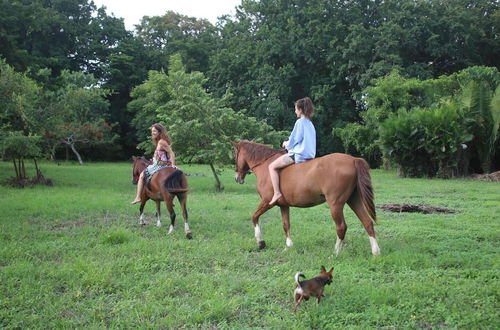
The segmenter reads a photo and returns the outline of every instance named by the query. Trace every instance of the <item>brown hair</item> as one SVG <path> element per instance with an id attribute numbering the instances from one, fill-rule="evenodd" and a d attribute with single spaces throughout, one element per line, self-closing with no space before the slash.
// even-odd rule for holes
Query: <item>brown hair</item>
<path id="1" fill-rule="evenodd" d="M 313 116 L 314 111 L 314 107 L 312 102 L 310 98 L 309 97 L 305 97 L 301 99 L 300 99 L 295 102 L 295 106 L 299 109 L 301 110 L 305 117 L 310 118 Z"/>
<path id="2" fill-rule="evenodd" d="M 156 123 L 151 126 L 151 130 L 153 128 L 155 128 L 159 133 L 156 140 L 153 138 L 152 138 L 155 145 L 157 145 L 159 141 L 159 140 L 163 139 L 164 140 L 170 145 L 172 144 L 172 140 L 165 128 L 164 126 L 158 123 Z"/>

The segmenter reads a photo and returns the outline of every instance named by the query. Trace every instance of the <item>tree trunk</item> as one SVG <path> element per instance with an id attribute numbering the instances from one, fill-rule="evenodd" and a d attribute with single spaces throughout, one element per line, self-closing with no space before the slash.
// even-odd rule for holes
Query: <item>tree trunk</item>
<path id="1" fill-rule="evenodd" d="M 50 161 L 55 161 L 55 155 L 56 149 L 56 145 L 55 145 L 51 147 L 50 150 Z"/>
<path id="2" fill-rule="evenodd" d="M 36 172 L 36 176 L 39 181 L 42 177 L 43 179 L 43 175 L 40 170 L 37 163 L 36 159 L 35 158 L 33 159 L 35 166 Z"/>
<path id="3" fill-rule="evenodd" d="M 16 180 L 20 180 L 20 172 L 18 168 L 18 164 L 17 166 L 15 158 L 13 158 L 13 162 L 16 174 Z"/>
<path id="4" fill-rule="evenodd" d="M 68 146 L 70 146 L 72 151 L 73 151 L 77 158 L 81 166 L 82 164 L 83 166 L 83 162 L 81 158 L 81 157 L 77 151 L 74 145 L 74 143 L 72 143 Z"/>
<path id="5" fill-rule="evenodd" d="M 214 176 L 214 177 L 216 181 L 215 187 L 218 192 L 222 191 L 224 189 L 217 174 L 213 164 L 211 163 L 210 162 L 210 167 Z"/>
<path id="6" fill-rule="evenodd" d="M 21 171 L 22 179 L 26 179 L 27 175 L 26 177 L 26 172 L 25 167 L 24 160 L 22 157 L 20 160 L 21 163 L 20 168 L 21 166 Z"/>

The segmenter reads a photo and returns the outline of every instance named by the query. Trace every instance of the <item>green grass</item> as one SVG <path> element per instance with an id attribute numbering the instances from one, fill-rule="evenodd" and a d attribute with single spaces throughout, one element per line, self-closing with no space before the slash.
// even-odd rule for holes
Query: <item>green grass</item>
<path id="1" fill-rule="evenodd" d="M 55 186 L 18 189 L 0 186 L 0 328 L 239 328 L 259 327 L 274 328 L 500 328 L 499 288 L 500 183 L 456 180 L 400 179 L 392 171 L 372 170 L 377 205 L 388 203 L 423 203 L 461 210 L 456 214 L 391 213 L 378 210 L 379 224 L 375 227 L 383 255 L 371 257 L 369 240 L 360 222 L 349 208 L 344 209 L 348 228 L 344 249 L 339 257 L 334 256 L 335 230 L 326 205 L 291 211 L 293 248 L 285 251 L 285 242 L 278 208 L 273 209 L 260 218 L 267 249 L 257 250 L 250 218 L 259 201 L 255 188 L 255 176 L 250 176 L 244 185 L 234 184 L 232 168 L 223 172 L 224 193 L 215 193 L 209 168 L 204 166 L 181 166 L 189 176 L 190 193 L 188 203 L 193 240 L 185 240 L 178 202 L 176 232 L 166 235 L 168 221 L 163 207 L 163 228 L 154 227 L 154 206 L 151 202 L 145 207 L 152 226 L 138 226 L 138 206 L 129 205 L 134 196 L 129 163 L 58 164 L 42 163 L 43 173 L 54 181 Z M 325 290 L 326 296 L 318 306 L 313 300 L 303 303 L 296 314 L 292 313 L 293 276 L 299 270 L 308 277 L 317 276 L 321 265 L 334 266 L 334 283 Z M 0 163 L 0 181 L 13 175 L 11 163 Z"/>

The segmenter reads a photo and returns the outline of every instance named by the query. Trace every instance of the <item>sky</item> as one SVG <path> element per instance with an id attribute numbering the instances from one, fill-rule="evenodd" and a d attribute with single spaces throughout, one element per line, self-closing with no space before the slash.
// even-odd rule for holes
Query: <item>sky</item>
<path id="1" fill-rule="evenodd" d="M 98 8 L 102 6 L 108 7 L 106 11 L 108 15 L 114 14 L 115 17 L 124 18 L 126 30 L 134 30 L 134 25 L 138 24 L 143 16 L 162 16 L 166 11 L 170 10 L 187 16 L 207 19 L 213 24 L 217 22 L 217 17 L 228 14 L 233 16 L 235 12 L 235 7 L 241 4 L 241 0 L 93 0 Z"/>

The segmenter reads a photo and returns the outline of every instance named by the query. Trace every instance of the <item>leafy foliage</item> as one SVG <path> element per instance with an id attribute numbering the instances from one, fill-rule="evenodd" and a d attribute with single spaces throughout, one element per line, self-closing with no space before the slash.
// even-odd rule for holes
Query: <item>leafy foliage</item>
<path id="1" fill-rule="evenodd" d="M 56 0 L 52 1 L 40 0 L 28 1 L 0 1 L 0 33 L 1 53 L 13 67 L 20 71 L 24 71 L 30 68 L 34 74 L 40 69 L 49 68 L 54 76 L 58 76 L 63 70 L 82 71 L 93 74 L 100 79 L 104 77 L 109 56 L 118 43 L 126 34 L 122 19 L 108 16 L 103 8 L 97 9 L 93 1 L 85 0 Z"/>
<path id="2" fill-rule="evenodd" d="M 456 113 L 460 113 L 463 118 L 460 122 L 463 127 L 473 138 L 468 145 L 467 151 L 463 157 L 463 166 L 452 174 L 466 174 L 470 163 L 479 159 L 484 171 L 488 172 L 491 167 L 491 161 L 495 152 L 498 128 L 498 111 L 493 105 L 493 96 L 492 86 L 497 86 L 500 81 L 500 74 L 496 68 L 482 67 L 471 67 L 454 74 L 436 79 L 420 80 L 412 78 L 404 78 L 399 72 L 395 71 L 385 77 L 375 80 L 374 85 L 364 89 L 366 110 L 359 114 L 363 121 L 359 123 L 350 123 L 340 129 L 334 129 L 334 133 L 342 139 L 345 149 L 359 154 L 368 159 L 374 164 L 380 164 L 382 154 L 380 147 L 389 150 L 387 143 L 397 137 L 379 139 L 379 129 L 389 117 L 397 113 L 411 112 L 420 109 L 439 109 L 453 107 Z M 441 169 L 431 169 L 428 174 L 424 170 L 416 169 L 412 175 L 422 174 L 429 175 L 440 173 L 441 177 L 451 175 L 445 167 Z M 407 157 L 412 158 L 411 151 L 414 146 L 410 136 L 401 136 L 402 141 L 397 142 L 409 141 Z M 437 155 L 436 163 L 447 167 L 446 162 L 442 162 Z M 399 158 L 404 163 L 397 163 L 406 169 L 410 164 Z M 447 148 L 451 158 L 455 157 L 451 149 Z M 450 132 L 450 136 L 453 140 L 454 127 Z M 401 152 L 399 146 L 393 146 Z M 419 161 L 414 166 L 421 166 Z M 380 145 L 382 139 L 385 146 Z M 412 132 L 414 128 L 407 133 Z"/>
<path id="3" fill-rule="evenodd" d="M 0 130 L 17 131 L 22 131 L 26 134 L 30 132 L 29 124 L 31 120 L 30 114 L 33 112 L 37 104 L 39 88 L 36 83 L 25 75 L 17 72 L 1 58 L 0 61 L 0 102 L 1 106 L 0 111 Z"/>
<path id="4" fill-rule="evenodd" d="M 380 144 L 385 155 L 397 164 L 402 176 L 417 177 L 423 176 L 448 178 L 462 173 L 458 172 L 459 165 L 463 158 L 463 150 L 467 147 L 466 143 L 472 139 L 464 123 L 465 118 L 451 102 L 434 109 L 420 109 L 409 112 L 401 111 L 396 115 L 391 116 L 381 124 L 380 133 Z"/>
<path id="5" fill-rule="evenodd" d="M 339 128 L 358 119 L 358 113 L 366 109 L 363 90 L 372 84 L 373 79 L 385 76 L 397 68 L 402 76 L 426 80 L 455 72 L 472 65 L 498 66 L 499 43 L 495 41 L 497 1 L 489 0 L 479 1 L 461 0 L 448 3 L 439 0 L 425 1 L 402 0 L 380 1 L 329 1 L 325 0 L 303 1 L 262 1 L 251 0 L 242 2 L 235 19 L 223 21 L 219 51 L 213 55 L 209 73 L 211 89 L 220 97 L 229 89 L 235 96 L 229 105 L 235 109 L 248 109 L 250 115 L 265 120 L 276 129 L 290 129 L 293 123 L 293 101 L 306 95 L 311 96 L 318 108 L 315 124 L 317 128 L 319 155 L 342 149 L 336 135 L 332 136 L 332 128 Z M 372 160 L 379 154 L 374 148 L 367 148 Z"/>
<path id="6" fill-rule="evenodd" d="M 38 136 L 28 136 L 24 135 L 20 132 L 11 132 L 7 134 L 2 136 L 2 142 L 1 146 L 2 156 L 9 159 L 35 158 L 41 156 L 41 151 L 40 146 L 41 138 Z"/>
<path id="7" fill-rule="evenodd" d="M 187 72 L 201 71 L 208 79 L 203 87 L 215 97 L 221 99 L 228 95 L 225 106 L 265 122 L 276 130 L 290 130 L 294 124 L 293 101 L 309 95 L 317 106 L 314 121 L 318 136 L 318 155 L 342 150 L 342 144 L 347 145 L 347 151 L 364 154 L 375 165 L 380 163 L 380 151 L 377 145 L 358 143 L 362 137 L 374 142 L 376 133 L 364 117 L 366 106 L 366 89 L 378 78 L 385 76 L 395 69 L 404 77 L 428 81 L 477 65 L 499 67 L 498 19 L 499 5 L 495 0 L 420 1 L 408 0 L 369 1 L 293 0 L 245 0 L 238 6 L 234 17 L 223 16 L 215 26 L 208 22 L 169 11 L 160 16 L 145 16 L 133 31 L 126 31 L 122 19 L 107 15 L 104 8 L 99 8 L 90 0 L 20 0 L 0 2 L 0 54 L 9 65 L 44 85 L 45 90 L 57 91 L 61 88 L 59 76 L 65 71 L 92 73 L 101 87 L 112 92 L 105 95 L 111 106 L 105 110 L 104 120 L 114 123 L 112 132 L 118 134 L 121 151 L 117 147 L 112 154 L 124 158 L 134 151 L 138 141 L 132 120 L 136 113 L 133 105 L 126 111 L 132 89 L 143 83 L 149 70 L 166 71 L 171 54 L 180 53 Z M 352 133 L 341 133 L 348 123 L 359 121 L 369 127 L 348 126 Z M 412 96 L 420 103 L 419 97 L 432 95 L 427 91 Z M 49 76 L 38 75 L 41 69 L 49 72 Z M 337 134 L 331 134 L 332 129 L 339 129 Z M 426 100 L 421 106 L 429 107 Z"/>
<path id="8" fill-rule="evenodd" d="M 253 139 L 257 141 L 278 144 L 283 134 L 273 131 L 270 126 L 251 117 L 247 117 L 244 113 L 238 113 L 224 105 L 230 96 L 226 95 L 221 99 L 214 98 L 205 91 L 206 78 L 199 72 L 186 73 L 180 55 L 175 55 L 171 57 L 167 82 L 167 91 L 171 98 L 165 105 L 157 108 L 158 116 L 170 130 L 173 140 L 176 141 L 175 150 L 179 152 L 180 159 L 190 163 L 201 163 L 208 164 L 212 167 L 217 183 L 217 190 L 221 188 L 214 168 L 214 164 L 226 164 L 230 162 L 232 153 L 231 141 L 243 139 Z"/>
<path id="9" fill-rule="evenodd" d="M 27 179 L 27 176 L 25 166 L 24 159 L 29 158 L 34 159 L 41 156 L 40 140 L 41 140 L 39 136 L 27 136 L 22 134 L 22 132 L 9 132 L 9 133 L 0 135 L 0 154 L 3 158 L 12 160 L 16 175 L 16 181 L 21 182 Z M 38 176 L 42 175 L 35 161 L 35 164 Z"/>
<path id="10" fill-rule="evenodd" d="M 54 158 L 56 149 L 62 144 L 67 145 L 73 152 L 81 164 L 83 161 L 77 149 L 78 144 L 87 144 L 95 146 L 105 144 L 112 144 L 116 137 L 112 132 L 112 125 L 106 121 L 107 111 L 110 104 L 105 98 L 110 92 L 97 86 L 97 81 L 92 75 L 79 72 L 70 72 L 64 69 L 59 78 L 59 88 L 52 90 L 45 86 L 42 100 L 39 108 L 33 114 L 32 118 L 37 131 L 43 136 L 51 158 Z"/>
<path id="11" fill-rule="evenodd" d="M 500 121 L 500 107 L 494 97 L 498 98 L 498 93 L 500 86 L 500 74 L 493 75 L 494 80 L 488 79 L 478 79 L 474 77 L 475 68 L 470 68 L 467 70 L 471 73 L 472 79 L 465 80 L 460 96 L 461 106 L 464 110 L 466 114 L 471 120 L 468 126 L 469 130 L 474 136 L 473 146 L 474 150 L 477 154 L 483 172 L 489 173 L 491 168 L 491 161 L 494 154 L 497 143 Z M 487 76 L 487 74 L 495 73 L 494 70 L 484 71 L 482 76 Z"/>

